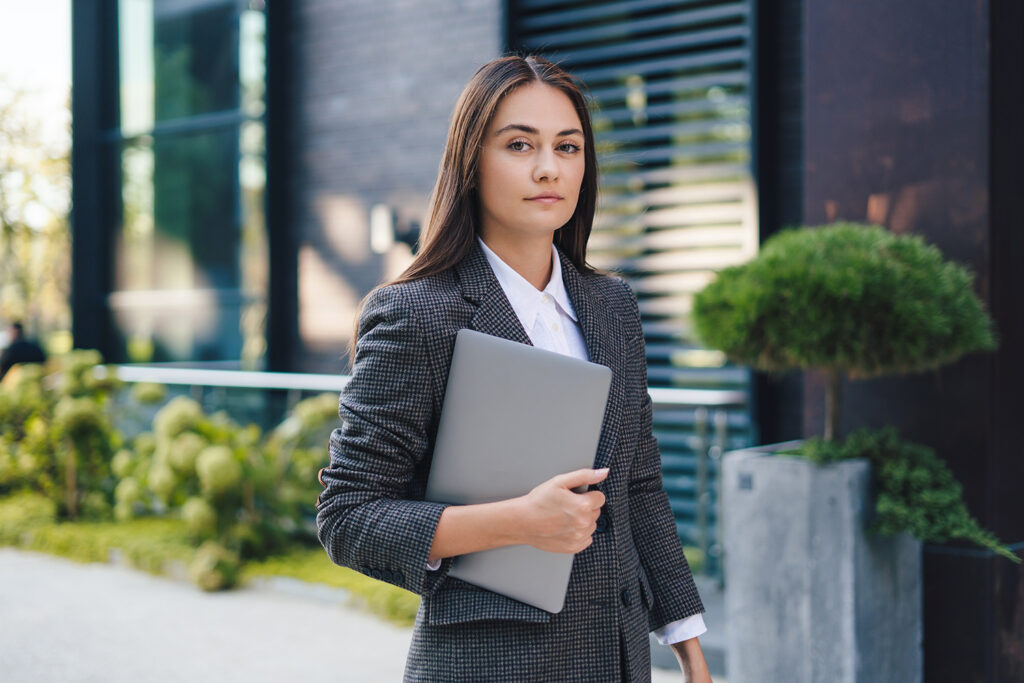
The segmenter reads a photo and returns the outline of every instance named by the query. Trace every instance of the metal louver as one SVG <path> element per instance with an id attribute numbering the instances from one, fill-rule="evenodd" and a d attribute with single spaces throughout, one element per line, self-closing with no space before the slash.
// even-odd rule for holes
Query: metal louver
<path id="1" fill-rule="evenodd" d="M 595 103 L 593 118 L 601 176 L 601 196 L 589 250 L 592 265 L 619 273 L 628 279 L 638 295 L 647 347 L 650 386 L 749 391 L 750 371 L 727 364 L 720 354 L 701 348 L 694 339 L 690 319 L 693 297 L 721 268 L 749 260 L 758 250 L 757 204 L 751 173 L 752 0 L 508 0 L 510 49 L 541 54 L 583 78 Z M 701 492 L 697 482 L 701 448 L 708 448 L 704 433 L 717 435 L 718 450 L 749 445 L 752 430 L 748 402 L 720 411 L 709 427 L 707 410 L 691 404 L 655 410 L 655 432 L 661 447 L 665 483 L 683 540 L 696 545 L 704 532 L 698 523 L 700 498 L 709 501 L 713 519 L 714 485 Z M 712 457 L 710 477 L 713 482 L 718 462 Z"/>

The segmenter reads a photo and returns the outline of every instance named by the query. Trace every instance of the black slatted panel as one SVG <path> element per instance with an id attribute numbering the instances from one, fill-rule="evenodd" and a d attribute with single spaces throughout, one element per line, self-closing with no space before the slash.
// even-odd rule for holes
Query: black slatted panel
<path id="1" fill-rule="evenodd" d="M 717 269 L 748 260 L 756 253 L 758 242 L 757 207 L 751 168 L 752 0 L 636 0 L 624 1 L 508 0 L 510 49 L 541 54 L 561 64 L 587 82 L 595 104 L 593 116 L 601 173 L 601 199 L 589 250 L 592 265 L 624 274 L 638 293 L 648 351 L 649 379 L 651 386 L 749 390 L 750 372 L 727 364 L 720 355 L 702 348 L 694 341 L 690 319 L 693 295 L 709 281 Z M 681 535 L 687 543 L 697 543 L 696 410 L 682 408 L 656 411 L 655 428 L 662 451 L 664 476 Z M 749 406 L 729 409 L 724 432 L 728 448 L 748 445 L 753 437 Z M 714 521 L 715 462 L 711 462 L 710 519 Z"/>

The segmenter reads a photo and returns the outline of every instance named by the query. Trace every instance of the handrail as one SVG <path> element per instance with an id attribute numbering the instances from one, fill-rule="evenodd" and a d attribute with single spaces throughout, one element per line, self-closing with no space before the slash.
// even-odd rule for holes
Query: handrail
<path id="1" fill-rule="evenodd" d="M 117 378 L 127 383 L 146 382 L 177 385 L 310 391 L 341 391 L 349 380 L 349 376 L 345 375 L 204 369 L 126 365 L 113 365 L 108 367 L 113 369 Z M 97 366 L 96 370 L 98 377 L 105 373 L 104 366 Z"/>
<path id="2" fill-rule="evenodd" d="M 728 408 L 748 406 L 748 393 L 738 390 L 695 389 L 648 387 L 653 406 L 662 409 L 695 408 L 695 440 L 693 446 L 696 458 L 696 503 L 697 543 L 704 555 L 712 564 L 711 572 L 721 581 L 719 522 L 717 516 L 714 523 L 710 520 L 712 485 L 717 489 L 716 499 L 721 500 L 721 481 L 711 482 L 711 469 L 718 471 L 718 463 L 727 446 L 728 428 Z M 144 365 L 103 365 L 94 367 L 96 377 L 103 379 L 111 369 L 118 379 L 127 383 L 147 382 L 198 387 L 245 388 L 289 391 L 293 402 L 300 398 L 293 392 L 308 391 L 341 392 L 351 377 L 346 375 L 207 369 Z"/>
<path id="3" fill-rule="evenodd" d="M 132 365 L 112 365 L 96 367 L 97 376 L 105 376 L 106 367 L 112 368 L 117 378 L 127 383 L 148 382 L 177 385 L 309 391 L 341 391 L 351 378 L 346 375 L 203 369 Z M 652 387 L 648 389 L 654 406 L 661 408 L 672 407 L 717 407 L 740 406 L 747 404 L 747 392 L 734 390 L 692 389 Z"/>

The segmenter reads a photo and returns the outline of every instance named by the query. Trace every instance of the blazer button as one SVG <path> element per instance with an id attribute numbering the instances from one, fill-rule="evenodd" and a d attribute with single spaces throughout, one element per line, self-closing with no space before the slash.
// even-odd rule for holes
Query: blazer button
<path id="1" fill-rule="evenodd" d="M 596 532 L 606 532 L 608 525 L 608 519 L 606 513 L 602 512 L 596 521 Z"/>
<path id="2" fill-rule="evenodd" d="M 621 593 L 621 601 L 624 606 L 629 607 L 631 603 L 631 598 L 630 593 L 628 589 L 623 589 Z"/>
<path id="3" fill-rule="evenodd" d="M 382 576 L 381 571 L 377 569 L 372 569 L 370 573 L 371 577 L 378 580 L 381 580 Z"/>
<path id="4" fill-rule="evenodd" d="M 392 582 L 392 572 L 389 570 L 381 570 L 381 576 L 383 581 Z"/>
<path id="5" fill-rule="evenodd" d="M 400 584 L 404 582 L 404 577 L 402 572 L 396 570 L 392 573 L 393 577 L 393 581 L 397 584 Z"/>

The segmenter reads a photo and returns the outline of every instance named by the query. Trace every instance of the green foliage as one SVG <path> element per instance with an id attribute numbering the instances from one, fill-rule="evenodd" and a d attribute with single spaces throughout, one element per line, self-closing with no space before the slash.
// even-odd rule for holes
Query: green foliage
<path id="1" fill-rule="evenodd" d="M 60 517 L 109 518 L 115 481 L 110 469 L 111 455 L 121 446 L 122 436 L 113 426 L 109 413 L 110 397 L 120 386 L 116 380 L 97 377 L 96 369 L 102 358 L 95 352 L 75 351 L 51 360 L 47 365 L 23 366 L 11 382 L 5 381 L 0 391 L 0 493 L 24 489 L 40 492 L 56 502 Z"/>
<path id="2" fill-rule="evenodd" d="M 0 545 L 11 545 L 57 555 L 84 562 L 108 562 L 112 551 L 120 552 L 133 566 L 154 573 L 164 573 L 167 563 L 174 561 L 185 563 L 195 555 L 195 548 L 189 540 L 181 522 L 169 519 L 141 519 L 126 523 L 94 522 L 57 523 L 55 504 L 46 497 L 36 493 L 20 493 L 0 498 Z"/>
<path id="3" fill-rule="evenodd" d="M 173 522 L 177 541 L 193 549 L 187 555 L 193 580 L 209 590 L 233 586 L 240 564 L 282 551 L 296 541 L 316 541 L 314 501 L 320 489 L 315 474 L 325 459 L 324 446 L 337 421 L 337 396 L 329 393 L 300 402 L 279 427 L 265 437 L 256 425 L 239 426 L 224 413 L 206 414 L 197 402 L 183 395 L 170 400 L 152 418 L 152 432 L 141 432 L 128 442 L 112 425 L 110 410 L 132 410 L 114 396 L 122 387 L 109 373 L 95 372 L 101 357 L 94 352 L 77 351 L 38 369 L 25 365 L 0 390 L 0 501 L 18 491 L 36 492 L 25 500 L 48 501 L 53 514 L 28 516 L 28 521 L 6 524 L 1 541 L 12 544 L 31 527 L 31 546 L 82 559 L 105 560 L 108 545 L 95 534 L 161 520 Z M 162 387 L 152 385 L 131 392 L 135 400 L 150 400 L 165 394 Z M 71 518 L 117 522 L 102 528 L 85 524 L 62 525 L 53 522 Z M 74 476 L 74 508 L 67 494 L 69 476 Z M 89 538 L 79 544 L 76 529 Z M 193 558 L 196 545 L 206 549 Z"/>
<path id="4" fill-rule="evenodd" d="M 317 540 L 313 505 L 322 489 L 317 479 L 317 471 L 325 465 L 324 445 L 328 442 L 331 431 L 338 426 L 338 398 L 336 394 L 326 393 L 299 402 L 285 420 L 269 434 L 263 450 L 270 465 L 267 471 L 273 478 L 277 487 L 280 513 L 284 518 L 295 522 L 288 532 L 298 541 L 315 543 Z"/>
<path id="5" fill-rule="evenodd" d="M 790 452 L 821 464 L 852 458 L 865 458 L 870 461 L 876 488 L 876 513 L 871 529 L 882 534 L 895 534 L 906 531 L 923 542 L 941 544 L 953 539 L 965 540 L 997 553 L 1017 563 L 1022 561 L 971 516 L 962 497 L 962 488 L 944 462 L 928 447 L 901 440 L 895 428 L 890 427 L 880 430 L 861 429 L 838 441 L 827 441 L 817 438 L 808 439 L 799 449 Z"/>
<path id="6" fill-rule="evenodd" d="M 187 430 L 195 429 L 203 416 L 201 408 L 197 402 L 185 396 L 178 396 L 173 399 L 157 413 L 153 422 L 154 432 L 158 438 L 171 440 Z"/>
<path id="7" fill-rule="evenodd" d="M 818 463 L 849 457 L 869 457 L 878 494 L 875 529 L 888 534 L 905 530 L 924 542 L 942 543 L 952 538 L 965 539 L 1020 561 L 968 514 L 958 482 L 930 449 L 900 441 L 895 430 L 859 431 L 843 441 L 834 441 L 841 415 L 842 375 L 855 379 L 888 374 L 919 372 L 937 368 L 973 351 L 993 349 L 997 346 L 991 320 L 973 291 L 971 273 L 958 264 L 945 261 L 940 251 L 915 235 L 897 235 L 881 227 L 851 223 L 838 223 L 826 226 L 785 230 L 769 239 L 753 261 L 722 270 L 715 280 L 695 297 L 693 316 L 696 333 L 710 347 L 724 351 L 730 359 L 770 373 L 794 369 L 823 370 L 827 376 L 825 438 L 806 441 L 801 452 Z"/>
<path id="8" fill-rule="evenodd" d="M 216 591 L 233 587 L 237 582 L 240 566 L 240 560 L 237 554 L 227 549 L 214 541 L 206 541 L 199 548 L 188 569 L 190 578 L 204 591 Z"/>
<path id="9" fill-rule="evenodd" d="M 229 447 L 222 446 L 212 446 L 207 448 L 200 454 L 196 464 L 196 468 L 203 493 L 213 498 L 221 498 L 237 490 L 238 485 L 242 477 L 242 470 L 241 466 Z"/>
<path id="10" fill-rule="evenodd" d="M 56 110 L 48 109 L 43 117 L 29 94 L 0 76 L 0 320 L 25 320 L 30 332 L 43 339 L 56 333 L 68 338 L 71 318 L 69 303 L 71 260 L 69 220 L 70 184 L 70 134 L 56 138 L 47 133 L 44 123 L 56 115 L 70 126 L 70 110 L 66 107 Z"/>
<path id="11" fill-rule="evenodd" d="M 50 524 L 56 521 L 56 505 L 48 497 L 32 492 L 22 492 L 0 499 L 0 545 L 14 545 L 19 543 L 27 532 L 38 527 Z"/>
<path id="12" fill-rule="evenodd" d="M 315 476 L 324 458 L 324 444 L 337 419 L 337 396 L 326 394 L 298 403 L 289 417 L 265 439 L 255 425 L 240 427 L 222 413 L 206 415 L 197 402 L 183 396 L 173 399 L 156 413 L 153 422 L 154 432 L 138 434 L 130 451 L 115 456 L 113 466 L 120 477 L 137 479 L 142 486 L 141 496 L 119 499 L 114 511 L 120 520 L 146 514 L 176 515 L 185 521 L 194 542 L 214 541 L 246 561 L 276 552 L 295 540 L 316 540 L 313 502 L 320 489 Z"/>
<path id="13" fill-rule="evenodd" d="M 187 500 L 182 508 L 181 515 L 190 533 L 197 538 L 211 537 L 216 534 L 217 524 L 217 513 L 211 504 L 202 498 L 192 497 Z"/>
<path id="14" fill-rule="evenodd" d="M 766 371 L 837 368 L 852 378 L 923 371 L 947 364 L 972 351 L 996 347 L 990 320 L 972 289 L 972 275 L 960 265 L 944 261 L 941 252 L 915 235 L 897 235 L 880 227 L 838 222 L 829 226 L 785 230 L 766 241 L 757 257 L 748 263 L 722 270 L 714 281 L 695 297 L 693 317 L 697 335 L 710 347 L 724 351 L 730 359 Z"/>
<path id="15" fill-rule="evenodd" d="M 163 401 L 166 396 L 166 388 L 164 385 L 150 382 L 138 382 L 133 385 L 131 391 L 133 399 L 142 404 L 157 404 Z"/>

